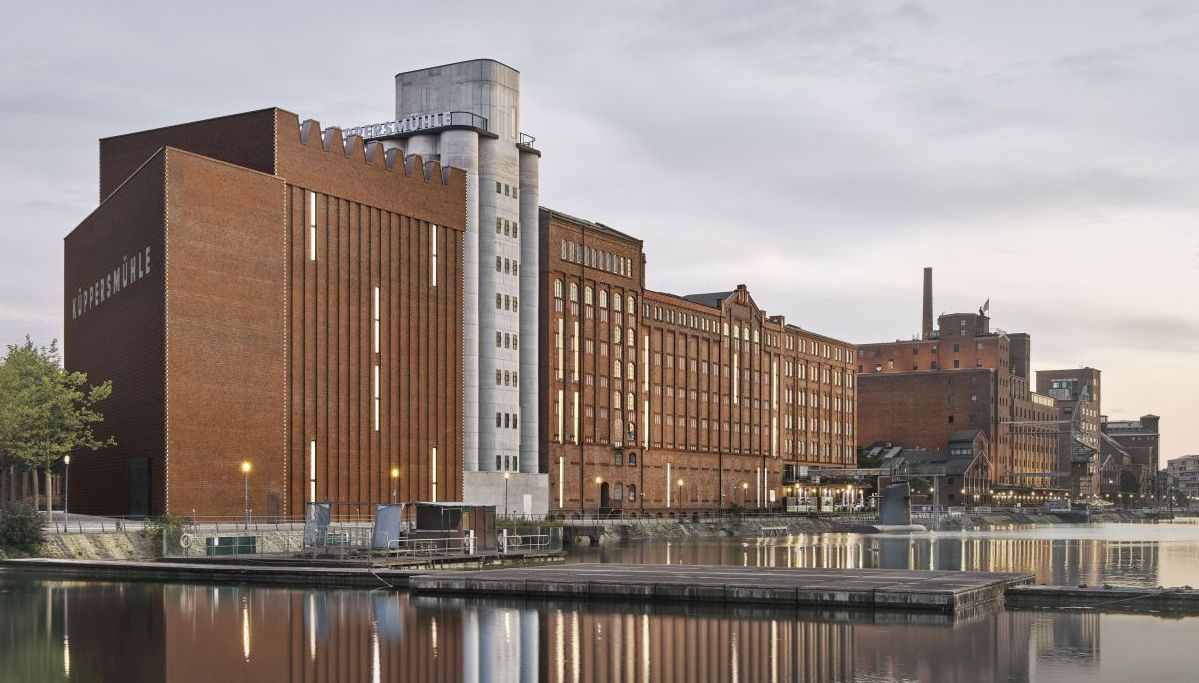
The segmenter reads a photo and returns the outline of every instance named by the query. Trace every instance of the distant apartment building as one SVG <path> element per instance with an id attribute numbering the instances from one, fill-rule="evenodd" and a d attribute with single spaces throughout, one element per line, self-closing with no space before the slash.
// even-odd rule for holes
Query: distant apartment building
<path id="1" fill-rule="evenodd" d="M 1101 373 L 1097 368 L 1087 368 L 1036 371 L 1037 393 L 1054 398 L 1058 410 L 1057 441 L 1057 472 L 1062 473 L 1059 482 L 1069 482 L 1071 496 L 1075 498 L 1088 498 L 1100 490 L 1099 474 L 1102 464 L 1100 459 Z"/>
<path id="2" fill-rule="evenodd" d="M 848 467 L 855 463 L 855 349 L 851 344 L 806 330 L 761 310 L 744 284 L 725 291 L 681 296 L 647 289 L 642 241 L 605 225 L 544 208 L 540 212 L 541 262 L 541 360 L 543 468 L 549 472 L 550 510 L 618 509 L 640 511 L 730 507 L 766 507 L 780 500 L 785 474 L 801 466 Z"/>
<path id="3" fill-rule="evenodd" d="M 965 429 L 982 429 L 990 444 L 989 473 L 995 486 L 1028 490 L 1057 490 L 1058 407 L 1052 397 L 1032 391 L 1030 369 L 1031 344 L 1029 335 L 992 329 L 987 304 L 974 313 L 952 313 L 939 315 L 933 328 L 931 269 L 925 269 L 923 327 L 918 339 L 858 345 L 856 363 L 859 381 L 858 442 L 865 444 L 888 442 L 908 448 L 946 449 L 952 432 Z"/>
<path id="4" fill-rule="evenodd" d="M 1191 454 L 1172 459 L 1167 462 L 1166 472 L 1167 480 L 1166 484 L 1167 490 L 1163 495 L 1168 495 L 1180 493 L 1191 498 L 1199 499 L 1199 454 Z"/>

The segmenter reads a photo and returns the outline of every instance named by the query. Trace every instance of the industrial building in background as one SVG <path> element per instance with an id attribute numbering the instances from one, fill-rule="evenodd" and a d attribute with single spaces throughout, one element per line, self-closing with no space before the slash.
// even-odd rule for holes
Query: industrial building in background
<path id="1" fill-rule="evenodd" d="M 807 467 L 844 468 L 856 463 L 854 345 L 789 324 L 782 315 L 769 315 L 757 305 L 744 284 L 726 291 L 680 296 L 647 289 L 642 241 L 605 225 L 544 208 L 540 215 L 542 291 L 541 344 L 542 452 L 547 458 L 551 511 L 650 511 L 782 505 L 783 489 L 799 483 Z"/>
<path id="2" fill-rule="evenodd" d="M 275 108 L 104 139 L 100 144 L 100 206 L 65 238 L 65 365 L 97 379 L 112 379 L 114 390 L 97 433 L 115 436 L 117 446 L 73 459 L 72 511 L 90 514 L 299 517 L 309 501 L 375 502 L 460 499 L 462 492 L 462 286 L 467 174 L 350 136 Z"/>
<path id="3" fill-rule="evenodd" d="M 989 444 L 987 470 L 991 481 L 984 491 L 951 491 L 955 501 L 961 496 L 1004 494 L 1015 496 L 1042 497 L 1062 493 L 1062 485 L 1056 481 L 1059 417 L 1054 398 L 1032 391 L 1030 335 L 1023 333 L 1009 333 L 990 327 L 989 300 L 976 313 L 952 313 L 939 315 L 933 328 L 932 270 L 926 267 L 924 274 L 922 329 L 918 339 L 859 345 L 856 362 L 859 378 L 859 442 L 865 445 L 889 443 L 911 449 L 942 450 L 948 448 L 950 436 L 960 430 L 983 430 Z"/>

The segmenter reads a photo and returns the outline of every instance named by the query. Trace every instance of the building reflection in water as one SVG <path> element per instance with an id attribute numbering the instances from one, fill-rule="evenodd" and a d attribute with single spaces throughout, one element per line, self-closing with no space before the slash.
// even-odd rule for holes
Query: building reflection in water
<path id="1" fill-rule="evenodd" d="M 1173 568 L 1174 585 L 1199 585 L 1199 550 L 1176 550 L 1170 545 L 1164 546 L 1180 557 L 1162 556 L 1162 545 L 1157 541 L 1109 540 L 1083 538 L 1061 539 L 1012 535 L 929 534 L 893 536 L 826 533 L 755 539 L 712 538 L 677 541 L 635 542 L 618 546 L 578 550 L 572 557 L 573 561 L 654 564 L 691 564 L 775 567 L 872 568 L 1024 572 L 1034 573 L 1037 583 L 1064 585 L 1113 583 L 1157 587 L 1167 569 Z"/>
<path id="2" fill-rule="evenodd" d="M 584 683 L 606 681 L 827 681 L 902 678 L 941 681 L 1026 680 L 1030 635 L 1029 614 L 1011 614 L 995 608 L 961 616 L 880 612 L 775 610 L 767 607 L 704 607 L 684 605 L 472 600 L 412 597 L 393 591 L 314 591 L 239 586 L 23 583 L 17 591 L 0 582 L 0 680 L 243 681 L 400 681 Z"/>

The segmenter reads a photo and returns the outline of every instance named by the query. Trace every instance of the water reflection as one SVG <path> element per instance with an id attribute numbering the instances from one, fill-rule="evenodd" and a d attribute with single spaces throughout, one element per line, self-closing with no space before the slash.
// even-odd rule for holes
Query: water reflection
<path id="1" fill-rule="evenodd" d="M 1009 612 L 996 607 L 954 616 L 892 612 L 774 610 L 760 607 L 703 607 L 683 605 L 470 600 L 417 597 L 390 591 L 342 591 L 188 585 L 18 582 L 0 579 L 0 680 L 7 681 L 376 681 L 547 681 L 552 683 L 616 681 L 1022 681 L 1036 679 L 1084 680 L 1109 678 L 1109 658 L 1100 658 L 1101 643 L 1137 644 L 1114 666 L 1125 667 L 1127 656 L 1139 661 L 1146 675 L 1167 666 L 1177 652 L 1162 651 L 1168 640 L 1141 635 L 1162 623 L 1195 637 L 1199 619 L 1168 621 L 1147 615 L 1099 615 L 1092 613 Z"/>
<path id="2" fill-rule="evenodd" d="M 599 548 L 575 548 L 571 561 L 670 564 L 712 564 L 779 567 L 876 568 L 1033 572 L 1039 584 L 1066 585 L 1109 583 L 1142 586 L 1199 586 L 1199 527 L 1192 525 L 1127 525 L 1083 527 L 1059 527 L 983 532 L 900 535 L 800 534 L 784 537 L 755 539 L 719 538 L 643 541 Z"/>

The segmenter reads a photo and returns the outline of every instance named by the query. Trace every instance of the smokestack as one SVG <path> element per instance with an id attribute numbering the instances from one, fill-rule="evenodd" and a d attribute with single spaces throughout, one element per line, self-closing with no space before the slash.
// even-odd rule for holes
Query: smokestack
<path id="1" fill-rule="evenodd" d="M 931 338 L 933 329 L 933 310 L 932 287 L 932 267 L 925 267 L 923 273 L 923 309 L 922 332 L 922 339 L 927 340 Z"/>

